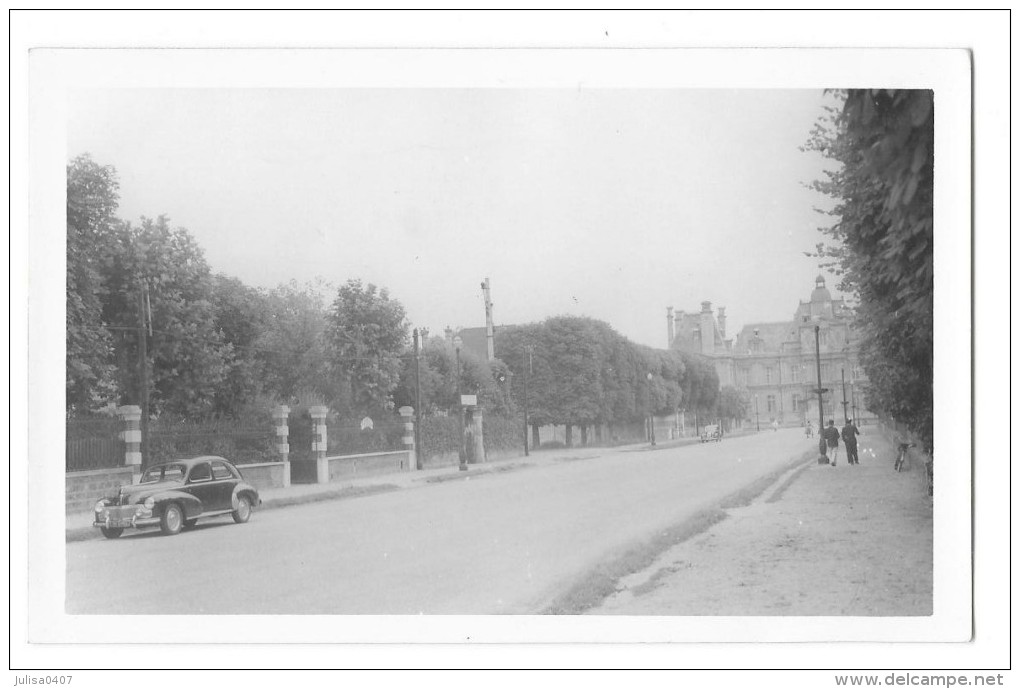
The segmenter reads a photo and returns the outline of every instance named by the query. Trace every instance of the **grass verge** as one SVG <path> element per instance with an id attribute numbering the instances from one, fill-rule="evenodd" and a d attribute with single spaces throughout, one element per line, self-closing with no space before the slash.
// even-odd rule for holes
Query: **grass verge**
<path id="1" fill-rule="evenodd" d="M 726 510 L 749 505 L 762 494 L 782 476 L 798 465 L 806 461 L 806 453 L 785 464 L 780 468 L 762 477 L 745 487 L 727 496 L 715 507 L 699 511 L 684 521 L 667 528 L 654 537 L 629 548 L 620 555 L 594 567 L 580 577 L 578 581 L 543 610 L 540 614 L 559 615 L 581 614 L 597 606 L 618 590 L 618 582 L 624 577 L 647 568 L 666 550 L 706 531 L 728 517 Z"/>

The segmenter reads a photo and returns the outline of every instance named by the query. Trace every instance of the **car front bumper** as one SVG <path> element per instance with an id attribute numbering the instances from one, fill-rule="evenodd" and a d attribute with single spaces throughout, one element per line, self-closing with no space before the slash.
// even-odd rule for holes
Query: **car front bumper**
<path id="1" fill-rule="evenodd" d="M 160 521 L 159 517 L 154 517 L 152 512 L 143 505 L 127 505 L 125 506 L 107 506 L 101 511 L 95 513 L 93 527 L 118 528 L 136 528 L 159 525 Z"/>

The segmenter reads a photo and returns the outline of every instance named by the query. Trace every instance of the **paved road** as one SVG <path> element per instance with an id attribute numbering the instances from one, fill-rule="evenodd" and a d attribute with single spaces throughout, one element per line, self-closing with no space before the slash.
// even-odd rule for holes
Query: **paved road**
<path id="1" fill-rule="evenodd" d="M 113 541 L 101 540 L 67 544 L 67 613 L 219 614 L 449 614 L 536 613 L 595 565 L 786 464 L 810 445 L 799 430 L 789 429 L 706 444 L 647 452 L 611 452 L 600 456 L 432 484 L 374 496 L 312 504 L 256 513 L 248 524 L 235 526 L 229 518 L 215 520 L 174 538 L 147 531 Z"/>

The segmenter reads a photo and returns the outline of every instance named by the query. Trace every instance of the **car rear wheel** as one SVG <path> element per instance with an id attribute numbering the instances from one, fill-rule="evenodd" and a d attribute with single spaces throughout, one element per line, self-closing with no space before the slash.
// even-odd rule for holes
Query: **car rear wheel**
<path id="1" fill-rule="evenodd" d="M 180 507 L 175 503 L 170 503 L 164 509 L 160 524 L 162 533 L 166 535 L 176 535 L 181 531 L 184 525 L 184 521 L 183 514 Z"/>
<path id="2" fill-rule="evenodd" d="M 117 538 L 121 536 L 124 530 L 123 528 L 113 527 L 107 527 L 103 526 L 105 527 L 100 527 L 102 533 L 105 537 L 109 539 L 113 539 Z"/>
<path id="3" fill-rule="evenodd" d="M 244 523 L 248 521 L 251 515 L 251 503 L 249 497 L 242 495 L 238 497 L 238 506 L 232 513 L 232 517 L 236 523 Z"/>

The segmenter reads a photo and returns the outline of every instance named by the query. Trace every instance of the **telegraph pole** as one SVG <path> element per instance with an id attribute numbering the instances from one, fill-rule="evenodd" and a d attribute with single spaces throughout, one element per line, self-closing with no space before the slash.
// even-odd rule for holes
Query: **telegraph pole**
<path id="1" fill-rule="evenodd" d="M 413 332 L 414 367 L 415 375 L 415 423 L 414 434 L 416 454 L 416 469 L 420 470 L 423 469 L 423 460 L 421 444 L 421 400 L 420 377 L 420 350 L 419 331 L 416 327 Z"/>
<path id="2" fill-rule="evenodd" d="M 817 387 L 816 391 L 818 396 L 819 418 L 819 428 L 820 434 L 819 447 L 820 449 L 818 461 L 819 464 L 828 464 L 828 459 L 825 451 L 826 443 L 823 433 L 824 429 L 823 393 L 827 391 L 822 385 L 820 362 L 820 326 L 815 324 L 815 336 Z"/>
<path id="3" fill-rule="evenodd" d="M 494 347 L 493 305 L 491 300 L 490 285 L 490 281 L 487 276 L 481 284 L 484 299 L 486 323 L 487 351 L 487 360 L 491 362 L 495 358 Z"/>
<path id="4" fill-rule="evenodd" d="M 151 313 L 147 319 L 149 300 L 147 283 L 142 282 L 142 288 L 137 297 L 139 323 L 138 330 L 139 344 L 138 348 L 139 358 L 139 399 L 141 410 L 140 426 L 142 438 L 142 465 L 147 466 L 150 459 L 149 446 L 149 431 L 148 427 L 149 415 L 149 395 L 147 349 L 147 338 L 151 333 Z"/>
<path id="5" fill-rule="evenodd" d="M 528 378 L 532 364 L 532 347 L 526 344 L 525 351 L 526 361 L 522 361 L 523 375 L 523 395 L 524 401 L 523 408 L 524 444 L 525 456 L 529 456 L 529 440 L 528 435 L 529 431 L 528 408 L 529 403 L 528 396 Z"/>
<path id="6" fill-rule="evenodd" d="M 842 403 L 844 412 L 843 417 L 844 417 L 844 421 L 849 418 L 847 415 L 847 407 L 849 403 L 847 400 L 846 391 L 845 368 L 841 368 L 841 372 L 842 392 L 843 398 Z"/>

